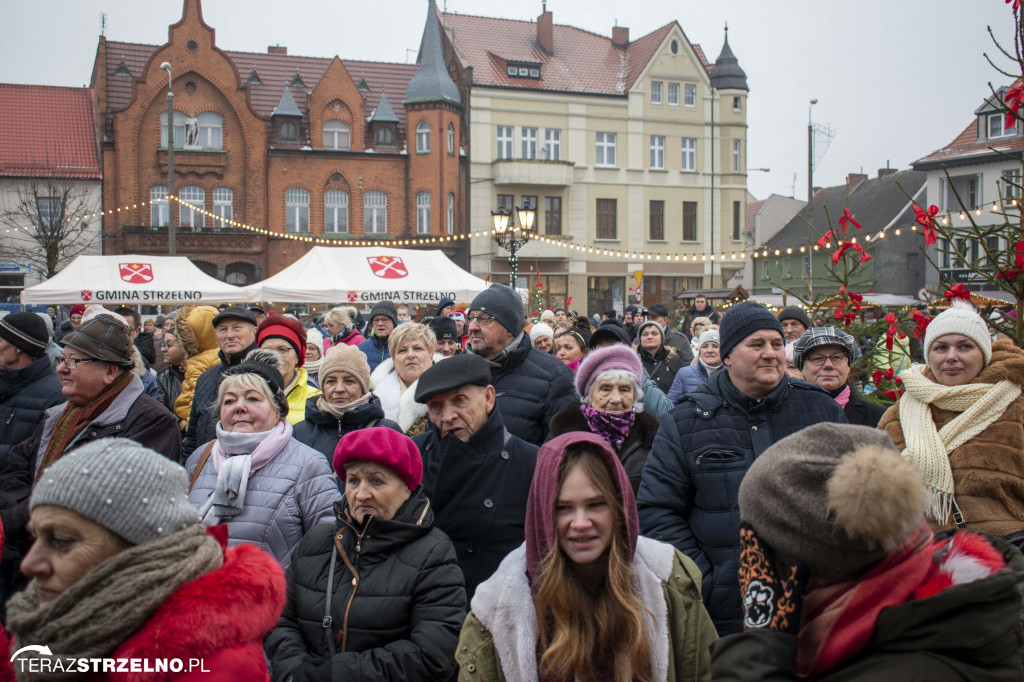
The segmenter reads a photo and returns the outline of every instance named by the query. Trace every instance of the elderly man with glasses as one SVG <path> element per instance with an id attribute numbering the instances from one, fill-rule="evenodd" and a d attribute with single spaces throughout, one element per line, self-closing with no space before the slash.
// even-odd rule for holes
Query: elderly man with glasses
<path id="1" fill-rule="evenodd" d="M 491 367 L 497 407 L 509 432 L 523 440 L 538 445 L 542 442 L 552 415 L 576 400 L 573 373 L 554 356 L 533 347 L 529 335 L 524 332 L 525 313 L 522 299 L 516 291 L 504 284 L 492 284 L 489 288 L 477 295 L 469 306 L 468 322 L 469 336 L 467 351 L 483 357 Z"/>
<path id="2" fill-rule="evenodd" d="M 834 327 L 812 327 L 794 342 L 793 364 L 801 371 L 806 381 L 827 391 L 843 409 L 849 423 L 876 428 L 885 411 L 885 407 L 863 399 L 850 383 L 851 367 L 859 355 L 859 349 L 854 337 Z"/>

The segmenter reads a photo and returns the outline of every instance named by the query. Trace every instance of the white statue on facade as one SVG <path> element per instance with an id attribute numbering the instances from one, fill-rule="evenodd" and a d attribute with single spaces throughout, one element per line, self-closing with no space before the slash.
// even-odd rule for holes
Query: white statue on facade
<path id="1" fill-rule="evenodd" d="M 188 116 L 185 120 L 185 148 L 195 148 L 199 146 L 199 141 L 198 120 L 194 112 L 190 111 Z"/>

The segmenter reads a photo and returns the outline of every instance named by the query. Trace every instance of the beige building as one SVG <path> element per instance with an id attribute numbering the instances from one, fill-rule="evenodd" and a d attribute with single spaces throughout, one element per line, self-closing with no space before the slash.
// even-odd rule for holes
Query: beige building
<path id="1" fill-rule="evenodd" d="M 547 10 L 534 23 L 443 13 L 447 46 L 466 70 L 470 96 L 470 231 L 489 228 L 492 210 L 530 203 L 538 208 L 534 230 L 545 239 L 533 239 L 519 253 L 519 286 L 536 303 L 554 307 L 572 297 L 572 309 L 594 313 L 636 302 L 634 271 L 642 268 L 643 304 L 671 303 L 676 292 L 723 286 L 743 265 L 746 232 L 747 82 L 726 40 L 716 64 L 709 63 L 699 45 L 691 43 L 676 20 L 632 42 L 627 27 L 614 27 L 611 38 L 554 22 Z M 473 273 L 506 282 L 510 271 L 507 252 L 488 239 L 472 239 L 471 264 Z"/>

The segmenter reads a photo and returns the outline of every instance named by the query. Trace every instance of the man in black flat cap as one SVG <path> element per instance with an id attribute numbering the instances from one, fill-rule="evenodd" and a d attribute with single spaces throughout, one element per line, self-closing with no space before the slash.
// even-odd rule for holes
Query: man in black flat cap
<path id="1" fill-rule="evenodd" d="M 538 447 L 513 436 L 505 429 L 500 411 L 495 408 L 495 390 L 491 383 L 491 365 L 479 355 L 464 353 L 436 363 L 420 376 L 416 389 L 415 400 L 427 405 L 430 427 L 413 439 L 424 459 L 423 488 L 432 503 L 437 526 L 452 539 L 470 598 L 479 584 L 490 577 L 504 557 L 523 542 L 526 502 L 536 462 Z"/>

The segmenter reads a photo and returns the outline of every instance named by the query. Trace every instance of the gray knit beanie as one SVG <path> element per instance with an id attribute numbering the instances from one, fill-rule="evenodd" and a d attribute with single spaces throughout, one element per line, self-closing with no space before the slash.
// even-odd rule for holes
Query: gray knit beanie
<path id="1" fill-rule="evenodd" d="M 917 530 L 926 527 L 923 512 L 927 503 L 926 491 L 915 466 L 900 456 L 885 432 L 863 426 L 822 423 L 804 429 L 777 442 L 756 459 L 744 477 L 739 490 L 740 515 L 787 566 L 805 564 L 811 575 L 832 584 L 856 576 L 888 555 Z"/>
<path id="2" fill-rule="evenodd" d="M 524 330 L 525 314 L 522 298 L 517 292 L 507 285 L 495 283 L 475 297 L 468 308 L 469 311 L 477 310 L 493 316 L 512 335 L 517 336 Z"/>
<path id="3" fill-rule="evenodd" d="M 199 519 L 196 509 L 188 500 L 188 477 L 183 467 L 152 450 L 126 438 L 106 438 L 88 443 L 64 455 L 46 470 L 36 485 L 30 500 L 30 510 L 42 505 L 55 505 L 75 512 L 97 523 L 132 545 L 140 545 L 198 523 Z"/>

